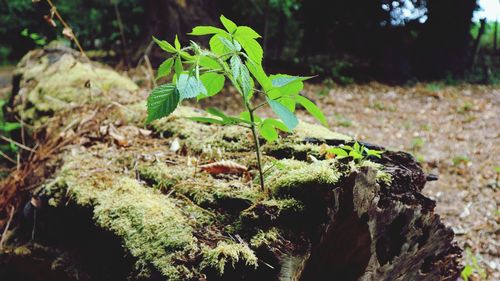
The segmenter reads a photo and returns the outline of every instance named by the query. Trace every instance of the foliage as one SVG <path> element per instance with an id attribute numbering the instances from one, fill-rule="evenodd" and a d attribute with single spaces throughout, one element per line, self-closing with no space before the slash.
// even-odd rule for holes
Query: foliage
<path id="1" fill-rule="evenodd" d="M 11 133 L 16 130 L 20 128 L 20 124 L 19 123 L 11 122 L 6 121 L 4 116 L 3 107 L 5 106 L 6 102 L 5 100 L 0 100 L 0 135 L 9 138 L 11 137 Z M 9 144 L 1 144 L 0 142 L 0 151 L 8 156 L 9 156 L 17 152 L 18 150 L 17 146 L 11 142 L 7 143 Z"/>
<path id="2" fill-rule="evenodd" d="M 360 164 L 365 161 L 368 157 L 372 156 L 377 158 L 381 158 L 383 151 L 370 149 L 366 148 L 364 145 L 360 145 L 357 141 L 351 146 L 347 145 L 343 145 L 336 147 L 326 147 L 322 150 L 326 156 L 326 158 L 339 158 L 352 157 L 354 161 Z"/>
<path id="3" fill-rule="evenodd" d="M 468 281 L 471 276 L 475 273 L 476 273 L 481 276 L 482 279 L 486 278 L 486 273 L 484 269 L 478 264 L 478 255 L 473 255 L 470 248 L 466 248 L 466 264 L 461 273 L 461 277 L 466 281 Z"/>
<path id="4" fill-rule="evenodd" d="M 189 47 L 182 47 L 177 37 L 173 45 L 163 40 L 154 39 L 159 47 L 172 56 L 161 64 L 158 73 L 158 78 L 167 76 L 173 71 L 172 82 L 158 87 L 153 90 L 148 98 L 148 114 L 147 123 L 171 114 L 182 100 L 194 98 L 198 100 L 213 96 L 220 92 L 224 86 L 226 79 L 235 87 L 241 98 L 241 102 L 246 110 L 238 116 L 229 116 L 215 108 L 208 108 L 207 113 L 212 117 L 190 117 L 194 121 L 224 125 L 237 125 L 251 129 L 254 139 L 259 166 L 261 171 L 260 156 L 259 135 L 269 142 L 278 139 L 278 131 L 291 132 L 298 124 L 298 120 L 294 114 L 296 104 L 300 104 L 324 125 L 327 125 L 325 116 L 314 103 L 299 94 L 303 87 L 303 81 L 310 77 L 291 76 L 283 74 L 267 75 L 262 67 L 263 49 L 256 39 L 261 37 L 258 33 L 248 26 L 237 26 L 234 22 L 221 15 L 220 20 L 225 29 L 212 26 L 196 26 L 189 35 L 197 36 L 210 35 L 210 50 L 204 49 L 192 40 Z M 270 106 L 272 110 L 281 120 L 270 118 L 261 118 L 256 114 L 257 110 L 266 105 Z M 253 106 L 252 101 L 257 94 L 265 96 L 265 102 Z M 261 183 L 263 186 L 263 178 L 261 172 Z"/>
<path id="5" fill-rule="evenodd" d="M 74 32 L 81 42 L 84 49 L 120 50 L 121 41 L 117 18 L 115 12 L 113 3 L 116 2 L 119 9 L 124 26 L 124 31 L 127 41 L 132 42 L 138 39 L 146 25 L 146 19 L 143 1 L 127 0 L 110 1 L 84 0 L 72 0 L 70 1 L 55 1 L 57 9 L 71 26 Z M 0 44 L 0 61 L 4 63 L 17 60 L 28 51 L 40 45 L 40 41 L 35 40 L 22 34 L 25 28 L 31 34 L 42 34 L 46 42 L 63 38 L 61 32 L 63 28 L 59 22 L 55 28 L 44 22 L 44 16 L 50 14 L 50 9 L 45 1 L 8 0 L 10 1 L 0 1 L 0 37 L 8 40 Z"/>

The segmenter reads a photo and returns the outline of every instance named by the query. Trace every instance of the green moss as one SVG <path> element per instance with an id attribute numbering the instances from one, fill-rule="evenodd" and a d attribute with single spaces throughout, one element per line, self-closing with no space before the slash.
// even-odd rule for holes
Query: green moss
<path id="1" fill-rule="evenodd" d="M 18 110 L 23 118 L 29 120 L 36 119 L 38 115 L 52 114 L 54 112 L 85 103 L 96 103 L 106 101 L 134 100 L 132 93 L 138 89 L 137 85 L 127 78 L 110 69 L 107 69 L 101 66 L 80 62 L 69 54 L 64 54 L 57 61 L 53 62 L 49 61 L 49 57 L 45 56 L 35 60 L 23 59 L 17 72 L 22 74 L 24 83 L 28 83 L 28 81 L 37 81 L 37 83 L 29 82 L 35 86 L 21 85 L 28 89 L 27 98 L 28 104 L 32 106 L 27 108 L 21 106 Z M 90 88 L 86 88 L 87 81 L 90 81 Z M 29 58 L 32 54 L 29 54 L 25 57 Z"/>
<path id="2" fill-rule="evenodd" d="M 359 165 L 363 167 L 368 167 L 372 168 L 376 170 L 376 178 L 377 182 L 381 183 L 387 186 L 390 186 L 392 182 L 392 176 L 391 174 L 384 171 L 384 166 L 381 164 L 377 163 L 367 160 L 365 160 Z"/>
<path id="3" fill-rule="evenodd" d="M 51 195 L 64 194 L 74 202 L 79 205 L 93 208 L 95 221 L 97 225 L 112 232 L 122 239 L 124 246 L 137 260 L 138 271 L 142 274 L 146 274 L 151 266 L 155 268 L 170 280 L 184 280 L 197 271 L 177 262 L 179 257 L 186 257 L 199 251 L 197 241 L 193 234 L 192 222 L 186 215 L 182 213 L 176 201 L 163 196 L 153 189 L 144 186 L 134 179 L 106 172 L 106 162 L 91 156 L 82 154 L 72 158 L 63 167 L 55 183 L 47 186 L 46 192 Z M 81 171 L 87 171 L 83 175 Z"/>
<path id="4" fill-rule="evenodd" d="M 230 242 L 220 241 L 215 248 L 204 248 L 202 251 L 203 255 L 203 259 L 200 265 L 203 268 L 207 268 L 207 267 L 215 269 L 219 275 L 223 276 L 226 266 L 229 264 L 234 268 L 236 264 L 241 261 L 247 266 L 250 266 L 257 269 L 258 264 L 258 260 L 255 254 L 246 244 Z"/>
<path id="5" fill-rule="evenodd" d="M 281 163 L 281 167 L 273 170 L 267 178 L 267 185 L 273 194 L 280 196 L 300 192 L 307 192 L 306 188 L 314 186 L 333 185 L 337 183 L 342 174 L 335 169 L 335 160 L 328 160 L 315 162 L 311 164 L 294 160 L 285 159 L 278 161 Z"/>
<path id="6" fill-rule="evenodd" d="M 252 237 L 250 241 L 250 245 L 255 248 L 259 248 L 264 246 L 268 247 L 274 244 L 280 240 L 280 234 L 278 229 L 274 227 L 266 231 L 259 230 L 257 234 Z"/>
<path id="7" fill-rule="evenodd" d="M 333 139 L 349 141 L 353 139 L 343 134 L 334 132 L 323 126 L 316 125 L 300 121 L 298 125 L 293 132 L 292 138 L 299 139 L 311 138 L 324 139 Z"/>

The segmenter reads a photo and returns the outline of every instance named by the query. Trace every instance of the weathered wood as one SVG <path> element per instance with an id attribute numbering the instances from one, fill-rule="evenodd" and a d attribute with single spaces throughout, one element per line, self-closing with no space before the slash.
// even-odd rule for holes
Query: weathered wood
<path id="1" fill-rule="evenodd" d="M 458 275 L 460 250 L 453 241 L 453 232 L 442 224 L 434 212 L 435 202 L 420 194 L 428 177 L 411 155 L 402 152 L 385 151 L 380 159 L 374 157 L 356 164 L 349 158 L 327 160 L 321 152 L 322 146 L 352 143 L 352 139 L 317 126 L 301 123 L 295 132 L 274 143 L 264 143 L 267 192 L 260 191 L 257 181 L 249 181 L 248 175 L 230 174 L 210 174 L 197 167 L 224 158 L 246 166 L 255 179 L 255 159 L 246 129 L 201 124 L 186 120 L 183 116 L 204 114 L 194 109 L 180 108 L 169 119 L 156 121 L 144 131 L 145 108 L 143 99 L 138 97 L 137 88 L 131 81 L 96 64 L 90 67 L 62 49 L 32 52 L 18 66 L 19 90 L 13 100 L 18 114 L 36 127 L 35 141 L 59 146 L 49 151 L 37 151 L 35 163 L 30 157 L 24 164 L 24 173 L 8 179 L 0 191 L 10 196 L 0 202 L 0 222 L 5 222 L 7 205 L 18 206 L 14 226 L 6 231 L 6 246 L 0 252 L 0 275 L 3 280 L 31 279 L 40 280 L 125 280 L 270 280 L 291 281 L 354 280 L 454 280 Z M 36 189 L 26 189 L 27 177 Z M 168 149 L 174 141 L 179 143 L 179 149 Z M 64 81 L 53 78 L 68 72 Z M 64 83 L 58 88 L 46 81 Z M 93 85 L 90 93 L 83 82 Z M 364 144 L 368 147 L 382 149 L 378 146 Z"/>

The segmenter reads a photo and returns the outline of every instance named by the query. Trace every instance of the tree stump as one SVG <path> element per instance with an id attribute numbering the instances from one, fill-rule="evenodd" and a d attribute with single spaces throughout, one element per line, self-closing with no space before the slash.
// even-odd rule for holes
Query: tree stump
<path id="1" fill-rule="evenodd" d="M 187 116 L 202 116 L 204 112 L 182 106 L 171 116 L 144 129 L 146 92 L 141 92 L 132 81 L 98 64 L 83 61 L 64 48 L 49 48 L 29 53 L 19 64 L 12 106 L 25 122 L 33 125 L 33 143 L 38 142 L 38 149 L 23 164 L 23 169 L 3 180 L 0 222 L 4 243 L 0 253 L 0 275 L 3 280 L 211 280 L 268 280 L 293 281 L 350 280 L 454 280 L 458 277 L 460 250 L 453 241 L 453 232 L 442 224 L 434 212 L 435 202 L 421 194 L 428 177 L 410 154 L 386 150 L 380 159 L 371 157 L 355 162 L 352 158 L 329 159 L 322 152 L 326 146 L 354 143 L 350 138 L 330 131 L 322 127 L 301 122 L 295 132 L 263 146 L 267 191 L 260 190 L 256 174 L 256 163 L 249 133 L 244 128 L 226 127 L 196 123 L 183 118 Z M 248 171 L 214 174 L 199 166 L 212 163 L 227 165 L 231 161 L 247 167 Z M 16 211 L 7 230 L 10 206 L 15 206 Z"/>

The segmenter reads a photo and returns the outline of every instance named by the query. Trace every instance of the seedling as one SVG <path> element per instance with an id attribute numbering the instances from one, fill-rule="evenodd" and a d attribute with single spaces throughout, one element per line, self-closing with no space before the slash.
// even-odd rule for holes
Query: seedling
<path id="1" fill-rule="evenodd" d="M 327 159 L 328 158 L 339 158 L 352 157 L 355 162 L 359 164 L 366 160 L 367 157 L 372 156 L 380 158 L 383 151 L 377 150 L 368 149 L 363 145 L 361 145 L 356 141 L 353 146 L 346 145 L 342 145 L 337 147 L 329 147 L 325 149 Z"/>
<path id="2" fill-rule="evenodd" d="M 482 279 L 486 278 L 486 271 L 479 265 L 478 260 L 479 255 L 473 255 L 470 248 L 466 248 L 466 254 L 465 256 L 466 264 L 461 273 L 461 277 L 466 281 L 470 280 L 470 278 L 474 273 L 479 275 Z"/>
<path id="3" fill-rule="evenodd" d="M 324 125 L 328 125 L 324 115 L 314 103 L 299 94 L 303 87 L 303 81 L 310 77 L 291 76 L 283 74 L 267 75 L 262 67 L 263 49 L 256 39 L 261 37 L 258 33 L 248 26 L 237 26 L 234 22 L 221 15 L 220 20 L 225 29 L 212 26 L 196 26 L 189 35 L 198 36 L 211 36 L 209 41 L 210 49 L 203 48 L 192 40 L 189 46 L 183 47 L 176 36 L 173 46 L 166 41 L 153 38 L 157 45 L 172 56 L 160 65 L 157 78 L 168 77 L 173 69 L 173 77 L 169 83 L 156 87 L 147 99 L 148 113 L 147 123 L 171 114 L 182 100 L 194 98 L 198 100 L 214 96 L 222 90 L 227 79 L 235 87 L 241 99 L 242 104 L 245 110 L 238 116 L 230 116 L 215 108 L 209 108 L 205 111 L 214 117 L 190 117 L 189 119 L 200 122 L 241 126 L 251 130 L 254 141 L 261 187 L 264 191 L 264 179 L 262 169 L 259 135 L 269 142 L 276 140 L 278 136 L 277 130 L 288 132 L 292 131 L 297 125 L 298 121 L 294 113 L 297 102 Z M 262 119 L 257 114 L 257 110 L 268 105 L 281 120 L 270 118 Z M 262 94 L 266 101 L 255 106 L 252 102 L 256 93 Z"/>

